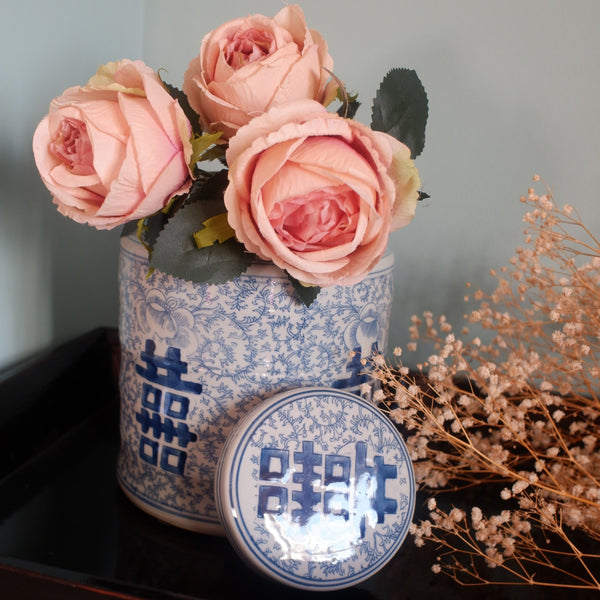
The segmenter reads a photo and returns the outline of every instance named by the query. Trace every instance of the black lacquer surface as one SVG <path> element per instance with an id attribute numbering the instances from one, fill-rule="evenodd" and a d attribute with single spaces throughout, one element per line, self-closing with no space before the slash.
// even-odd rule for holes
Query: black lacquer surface
<path id="1" fill-rule="evenodd" d="M 288 588 L 257 575 L 235 553 L 226 539 L 186 532 L 157 521 L 132 505 L 124 496 L 116 483 L 115 466 L 118 449 L 118 394 L 117 387 L 118 347 L 115 331 L 101 329 L 0 373 L 0 599 L 75 599 L 126 598 L 171 599 L 180 598 L 210 599 L 256 597 L 267 599 L 322 597 L 357 599 L 510 599 L 597 598 L 600 594 L 517 586 L 462 587 L 443 576 L 435 576 L 430 569 L 435 551 L 415 549 L 409 538 L 394 558 L 382 571 L 357 587 L 330 593 L 307 592 Z"/>

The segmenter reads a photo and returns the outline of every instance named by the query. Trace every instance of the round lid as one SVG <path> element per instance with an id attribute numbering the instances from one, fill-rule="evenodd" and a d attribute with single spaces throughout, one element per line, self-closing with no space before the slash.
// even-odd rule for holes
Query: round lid
<path id="1" fill-rule="evenodd" d="M 220 518 L 229 539 L 238 552 L 264 574 L 288 585 L 308 590 L 334 590 L 354 585 L 373 575 L 391 559 L 406 537 L 415 507 L 415 483 L 411 462 L 404 442 L 392 422 L 372 404 L 351 393 L 329 388 L 302 388 L 279 394 L 263 402 L 243 418 L 228 438 L 218 463 L 215 492 Z"/>

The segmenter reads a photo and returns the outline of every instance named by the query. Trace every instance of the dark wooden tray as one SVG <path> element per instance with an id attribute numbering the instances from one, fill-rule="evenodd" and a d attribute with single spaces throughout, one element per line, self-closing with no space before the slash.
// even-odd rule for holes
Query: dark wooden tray
<path id="1" fill-rule="evenodd" d="M 119 350 L 116 330 L 99 329 L 50 351 L 38 355 L 0 373 L 0 597 L 4 599 L 88 599 L 113 598 L 210 599 L 256 597 L 265 599 L 300 598 L 316 595 L 283 586 L 258 576 L 238 558 L 226 539 L 190 533 L 159 522 L 133 506 L 120 491 L 114 475 L 118 445 L 118 370 Z M 563 598 L 565 591 L 510 586 L 460 587 L 445 576 L 435 576 L 429 568 L 434 561 L 434 550 L 415 549 L 409 538 L 391 562 L 374 577 L 354 588 L 317 595 L 321 596 L 363 599 L 450 599 Z M 572 600 L 580 595 L 566 592 Z"/>

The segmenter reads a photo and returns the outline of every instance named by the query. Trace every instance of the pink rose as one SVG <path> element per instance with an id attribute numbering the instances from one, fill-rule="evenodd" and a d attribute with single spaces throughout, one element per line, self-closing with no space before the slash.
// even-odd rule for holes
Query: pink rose
<path id="1" fill-rule="evenodd" d="M 163 208 L 173 195 L 187 191 L 191 183 L 188 161 L 191 156 L 191 126 L 179 105 L 168 93 L 153 70 L 140 61 L 124 60 L 102 66 L 85 87 L 71 87 L 51 103 L 49 113 L 37 127 L 32 141 L 35 161 L 43 181 L 52 194 L 60 212 L 76 221 L 89 224 L 101 229 L 109 229 L 126 222 L 150 215 Z"/>
<path id="2" fill-rule="evenodd" d="M 327 51 L 326 43 L 318 32 L 307 29 L 303 12 L 300 7 L 294 5 L 283 8 L 273 19 L 259 15 L 252 15 L 225 23 L 205 36 L 202 41 L 199 56 L 192 60 L 185 74 L 183 88 L 193 109 L 199 114 L 204 131 L 223 131 L 225 137 L 231 137 L 241 125 L 272 107 L 291 100 L 312 99 L 326 103 L 333 98 L 326 97 L 335 86 L 327 87 L 329 74 L 325 69 L 333 69 L 333 61 Z"/>
<path id="3" fill-rule="evenodd" d="M 407 224 L 414 214 L 420 183 L 407 147 L 390 136 L 327 111 L 316 101 L 302 100 L 277 107 L 254 119 L 232 138 L 227 153 L 229 184 L 225 192 L 229 223 L 248 250 L 267 260 L 271 260 L 303 283 L 321 286 L 357 283 L 372 269 L 385 251 L 390 231 Z"/>

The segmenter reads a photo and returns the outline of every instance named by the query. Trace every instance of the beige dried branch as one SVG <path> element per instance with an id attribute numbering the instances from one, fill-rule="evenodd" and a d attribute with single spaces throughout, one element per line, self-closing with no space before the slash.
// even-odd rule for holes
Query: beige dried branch
<path id="1" fill-rule="evenodd" d="M 489 489 L 507 507 L 499 514 L 486 517 L 478 506 L 440 508 L 431 495 L 429 517 L 411 528 L 417 545 L 430 541 L 442 549 L 433 570 L 444 572 L 463 584 L 519 583 L 599 590 L 600 554 L 600 367 L 597 353 L 600 343 L 600 243 L 570 206 L 558 208 L 549 192 L 540 196 L 532 188 L 522 200 L 531 208 L 526 214 L 525 246 L 518 248 L 509 266 L 493 273 L 499 282 L 492 293 L 477 291 L 466 301 L 475 301 L 477 306 L 466 315 L 467 324 L 458 338 L 443 315 L 435 319 L 429 311 L 412 321 L 408 351 L 423 343 L 432 345 L 431 357 L 412 372 L 401 364 L 401 349 L 396 349 L 396 365 L 379 356 L 373 359 L 374 374 L 383 384 L 375 396 L 381 407 L 404 429 L 419 488 L 435 495 L 469 489 Z M 480 330 L 479 336 L 471 333 L 474 326 Z M 586 552 L 582 549 L 595 546 L 596 551 Z M 501 576 L 489 575 L 494 567 Z"/>

